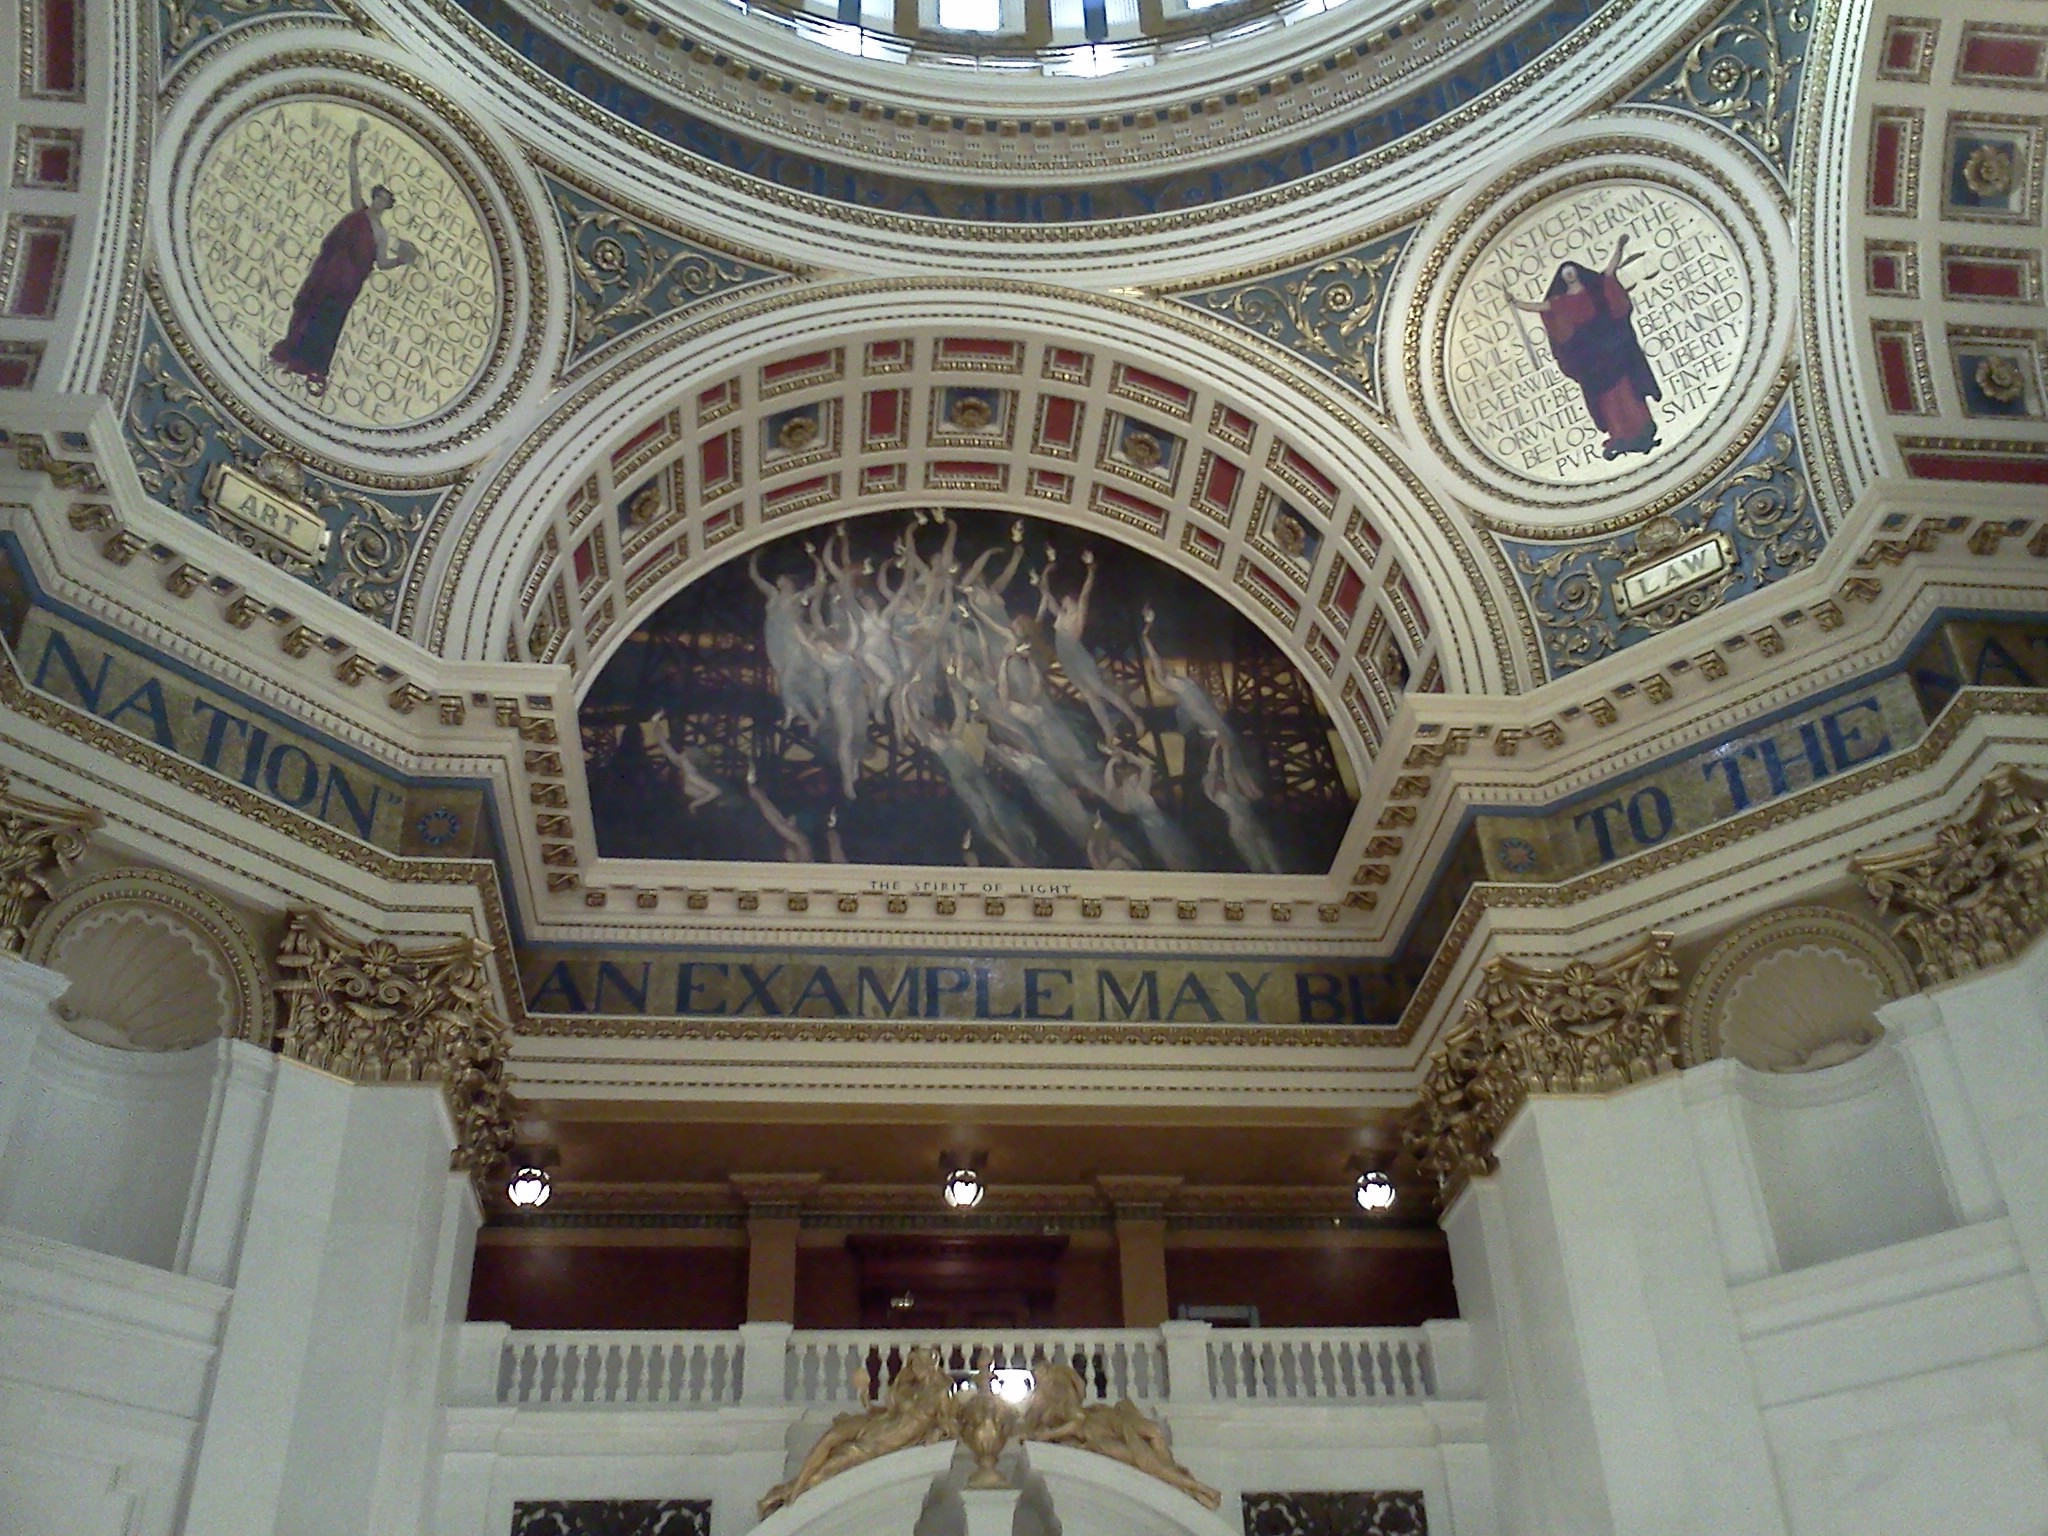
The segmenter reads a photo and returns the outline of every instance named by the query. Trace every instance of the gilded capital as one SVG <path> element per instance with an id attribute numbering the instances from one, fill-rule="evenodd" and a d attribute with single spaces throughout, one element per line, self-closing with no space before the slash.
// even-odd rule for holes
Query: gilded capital
<path id="1" fill-rule="evenodd" d="M 382 938 L 359 939 L 345 933 L 318 911 L 295 912 L 278 958 L 285 1015 L 276 1048 L 285 1056 L 362 1083 L 434 1081 L 441 1084 L 457 1127 L 455 1166 L 477 1174 L 502 1160 L 512 1141 L 509 1095 L 504 1082 L 507 1024 L 493 1012 L 485 968 L 486 946 L 466 938 L 406 950 Z"/>
<path id="2" fill-rule="evenodd" d="M 24 796 L 13 789 L 9 776 L 0 771 L 0 954 L 22 954 L 34 919 L 52 899 L 52 882 L 84 853 L 90 834 L 102 821 L 100 814 L 90 808 L 53 805 Z"/>
<path id="3" fill-rule="evenodd" d="M 1944 982 L 2011 959 L 2048 925 L 2048 849 L 2044 849 L 2043 823 L 2048 814 L 2047 787 L 2008 765 L 1989 774 L 1973 812 L 1940 827 L 1932 840 L 1897 853 L 1854 861 L 1853 868 L 1879 912 L 1890 920 L 1892 934 L 1910 944 L 1915 974 L 1923 986 Z"/>
<path id="4" fill-rule="evenodd" d="M 1402 1133 L 1409 1154 L 1446 1199 L 1471 1176 L 1494 1171 L 1493 1141 L 1530 1093 L 1596 1093 L 1643 1080 L 1675 1067 L 1678 1006 L 1665 1000 L 1678 989 L 1678 969 L 1670 954 L 1673 936 L 1659 932 L 1620 956 L 1598 963 L 1581 960 L 1551 970 L 1500 957 L 1487 963 L 1479 991 L 1432 1055 L 1418 1101 Z"/>

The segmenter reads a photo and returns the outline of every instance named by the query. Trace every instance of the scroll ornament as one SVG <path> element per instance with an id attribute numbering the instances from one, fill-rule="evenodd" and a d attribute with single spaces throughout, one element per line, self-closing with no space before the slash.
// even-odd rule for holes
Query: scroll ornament
<path id="1" fill-rule="evenodd" d="M 1855 860 L 1853 867 L 1880 913 L 1890 920 L 1892 933 L 1912 945 L 1915 974 L 1923 985 L 1942 983 L 2015 958 L 2048 924 L 2048 840 L 2044 840 L 2044 821 L 2048 821 L 2048 788 L 2008 765 L 1989 774 L 1973 812 L 1938 829 L 1932 841 L 1894 854 Z"/>
<path id="2" fill-rule="evenodd" d="M 1478 995 L 1467 1003 L 1463 1017 L 1437 1047 L 1403 1134 L 1406 1149 L 1446 1200 L 1470 1177 L 1495 1171 L 1494 1140 L 1530 1093 L 1595 1093 L 1639 1082 L 1675 1067 L 1679 1008 L 1664 999 L 1678 989 L 1678 969 L 1670 954 L 1673 935 L 1658 932 L 1619 957 L 1598 963 L 1580 960 L 1553 971 L 1501 957 L 1487 963 Z"/>
<path id="3" fill-rule="evenodd" d="M 895 1451 L 957 1438 L 977 1463 L 966 1485 L 971 1488 L 1007 1487 L 996 1463 L 1011 1440 L 1055 1442 L 1108 1457 L 1169 1484 L 1214 1510 L 1222 1497 L 1173 1459 L 1164 1430 L 1126 1397 L 1113 1406 L 1087 1402 L 1086 1382 L 1072 1366 L 1040 1360 L 1033 1364 L 1034 1389 L 1019 1405 L 1006 1402 L 995 1393 L 990 1366 L 981 1364 L 968 1389 L 956 1392 L 935 1350 L 911 1350 L 880 1403 L 859 1414 L 839 1415 L 814 1446 L 794 1476 L 765 1494 L 758 1508 L 763 1519 L 830 1477 Z M 864 1373 L 857 1373 L 856 1390 L 865 1393 Z"/>
<path id="4" fill-rule="evenodd" d="M 492 1012 L 484 962 L 488 948 L 468 938 L 406 950 L 384 939 L 360 940 L 344 933 L 317 911 L 295 912 L 278 958 L 285 1011 L 277 1047 L 283 1055 L 361 1083 L 439 1082 L 457 1127 L 454 1166 L 477 1175 L 502 1162 L 512 1143 L 510 1098 L 504 1079 L 507 1025 Z"/>
<path id="5" fill-rule="evenodd" d="M 99 813 L 89 808 L 52 805 L 23 796 L 13 789 L 9 776 L 0 771 L 0 954 L 17 955 L 23 953 L 31 924 L 53 897 L 52 882 L 84 853 L 90 834 L 102 821 Z"/>

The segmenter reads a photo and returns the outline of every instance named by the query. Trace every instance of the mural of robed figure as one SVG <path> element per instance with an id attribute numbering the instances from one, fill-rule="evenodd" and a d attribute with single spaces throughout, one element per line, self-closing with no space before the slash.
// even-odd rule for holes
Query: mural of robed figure
<path id="1" fill-rule="evenodd" d="M 418 249 L 405 239 L 392 240 L 382 218 L 395 204 L 395 196 L 386 185 L 373 185 L 366 201 L 361 190 L 360 145 L 368 125 L 359 123 L 349 141 L 348 169 L 351 210 L 329 230 L 294 299 L 287 335 L 271 349 L 270 360 L 279 368 L 306 377 L 310 394 L 323 395 L 344 324 L 372 271 L 402 267 L 416 260 Z"/>
<path id="2" fill-rule="evenodd" d="M 1533 303 L 1507 295 L 1516 309 L 1539 315 L 1553 356 L 1562 372 L 1581 387 L 1590 417 L 1604 435 L 1603 456 L 1610 460 L 1625 454 L 1648 453 L 1659 445 L 1658 432 L 1648 402 L 1662 399 L 1662 391 L 1633 327 L 1633 301 L 1618 275 L 1628 243 L 1627 234 L 1621 235 L 1605 268 L 1598 270 L 1570 261 L 1560 264 L 1542 302 Z"/>

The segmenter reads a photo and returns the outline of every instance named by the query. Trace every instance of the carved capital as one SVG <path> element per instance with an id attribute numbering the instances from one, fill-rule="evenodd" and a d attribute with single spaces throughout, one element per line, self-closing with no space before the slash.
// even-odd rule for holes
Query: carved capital
<path id="1" fill-rule="evenodd" d="M 799 1216 L 807 1203 L 814 1199 L 823 1182 L 823 1176 L 817 1172 L 769 1173 L 736 1172 L 729 1175 L 729 1182 L 734 1192 L 746 1206 L 751 1218 L 789 1218 Z"/>
<path id="2" fill-rule="evenodd" d="M 1493 1141 L 1530 1093 L 1601 1093 L 1674 1068 L 1678 1007 L 1663 1000 L 1678 989 L 1678 970 L 1669 953 L 1673 936 L 1659 932 L 1624 954 L 1603 962 L 1575 961 L 1559 969 L 1537 968 L 1504 957 L 1488 962 L 1478 994 L 1433 1053 L 1417 1106 L 1411 1112 L 1402 1136 L 1407 1150 L 1445 1199 L 1473 1175 L 1494 1171 Z"/>
<path id="3" fill-rule="evenodd" d="M 14 791 L 9 776 L 0 771 L 0 954 L 22 954 L 32 922 L 52 898 L 52 882 L 85 851 L 89 835 L 102 821 L 100 814 L 91 808 L 60 806 L 37 801 Z"/>
<path id="4" fill-rule="evenodd" d="M 1853 868 L 1895 936 L 1911 945 L 1914 971 L 1922 986 L 1944 982 L 2011 959 L 2048 925 L 2048 845 L 2044 845 L 2043 823 L 2048 814 L 2048 788 L 2008 765 L 1988 775 L 1974 812 L 1940 827 L 1931 841 L 1894 854 L 1854 861 Z"/>
<path id="5" fill-rule="evenodd" d="M 1099 1175 L 1096 1180 L 1097 1187 L 1118 1219 L 1131 1220 L 1161 1219 L 1167 1203 L 1175 1197 L 1184 1182 L 1179 1175 Z"/>
<path id="6" fill-rule="evenodd" d="M 359 939 L 343 932 L 317 911 L 295 912 L 278 958 L 285 1017 L 276 1048 L 288 1057 L 361 1083 L 434 1081 L 442 1084 L 457 1128 L 454 1166 L 477 1174 L 502 1161 L 513 1141 L 509 1097 L 504 1080 L 507 1025 L 492 1012 L 485 969 L 486 947 L 468 938 L 407 950 L 381 938 Z"/>

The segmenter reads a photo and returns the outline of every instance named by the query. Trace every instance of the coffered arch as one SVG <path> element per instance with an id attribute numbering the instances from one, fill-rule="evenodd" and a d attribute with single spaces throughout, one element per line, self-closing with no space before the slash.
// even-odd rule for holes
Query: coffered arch
<path id="1" fill-rule="evenodd" d="M 1326 694 L 1330 709 L 1368 758 L 1398 703 L 1401 670 L 1418 690 L 1517 692 L 1531 676 L 1529 643 L 1487 546 L 1405 466 L 1378 422 L 1216 332 L 1151 307 L 1017 284 L 957 285 L 858 284 L 770 298 L 679 333 L 565 396 L 547 423 L 437 530 L 409 624 L 451 658 L 565 663 L 582 681 L 636 622 L 704 571 L 770 537 L 860 511 L 933 504 L 984 507 L 1073 522 L 1140 547 L 1216 591 L 1255 620 Z"/>

